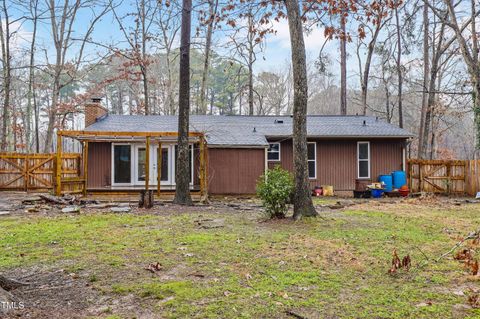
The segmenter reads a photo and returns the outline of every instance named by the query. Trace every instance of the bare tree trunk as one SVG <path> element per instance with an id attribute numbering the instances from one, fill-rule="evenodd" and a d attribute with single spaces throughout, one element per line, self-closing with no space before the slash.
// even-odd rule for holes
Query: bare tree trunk
<path id="1" fill-rule="evenodd" d="M 436 94 L 436 86 L 439 69 L 440 58 L 442 57 L 443 49 L 442 51 L 443 37 L 445 28 L 445 24 L 442 24 L 441 29 L 439 33 L 437 43 L 433 41 L 432 46 L 432 58 L 430 70 L 430 78 L 428 79 L 427 100 L 427 106 L 425 111 L 424 120 L 422 140 L 419 140 L 419 144 L 421 144 L 422 154 L 422 158 L 426 158 L 428 154 L 429 139 L 431 132 L 432 115 L 435 102 Z"/>
<path id="2" fill-rule="evenodd" d="M 426 154 L 426 150 L 424 148 L 423 142 L 425 134 L 425 119 L 428 106 L 428 96 L 427 94 L 429 78 L 429 13 L 429 9 L 426 3 L 423 7 L 423 26 L 424 30 L 423 39 L 423 61 L 424 65 L 423 70 L 423 83 L 422 104 L 420 122 L 419 133 L 418 148 L 418 152 L 417 156 L 420 158 L 425 158 Z"/>
<path id="3" fill-rule="evenodd" d="M 53 148 L 53 137 L 56 124 L 60 94 L 60 90 L 74 82 L 81 65 L 86 44 L 89 40 L 96 24 L 109 10 L 112 6 L 106 5 L 100 9 L 97 7 L 92 10 L 93 17 L 86 26 L 86 30 L 84 34 L 80 36 L 74 32 L 75 22 L 81 9 L 96 4 L 94 2 L 83 0 L 77 0 L 72 2 L 64 1 L 63 6 L 59 6 L 56 0 L 45 0 L 48 8 L 52 39 L 55 49 L 55 63 L 53 67 L 54 72 L 53 76 L 51 105 L 48 116 L 48 124 L 44 149 L 46 153 Z M 67 57 L 71 45 L 74 40 L 72 37 L 74 33 L 76 34 L 75 41 L 78 40 L 79 46 L 74 57 Z M 65 67 L 67 59 L 69 59 L 68 68 L 68 73 Z"/>
<path id="4" fill-rule="evenodd" d="M 474 121 L 476 132 L 476 139 L 475 143 L 476 149 L 475 153 L 475 157 L 477 160 L 479 156 L 480 142 L 480 82 L 477 81 L 474 86 L 474 93 L 473 91 L 474 99 Z"/>
<path id="5" fill-rule="evenodd" d="M 33 103 L 35 93 L 34 90 L 35 90 L 33 86 L 35 73 L 34 68 L 34 64 L 37 26 L 38 16 L 37 12 L 38 4 L 38 0 L 33 0 L 30 4 L 30 8 L 32 11 L 32 17 L 33 27 L 32 38 L 30 48 L 29 74 L 28 87 L 27 99 L 26 122 L 26 136 L 27 152 L 30 152 L 31 148 L 31 134 L 32 110 L 35 106 L 35 103 Z M 37 132 L 37 126 L 38 126 L 36 113 L 37 113 L 36 109 L 33 111 L 35 115 L 35 133 L 37 149 L 38 149 Z"/>
<path id="6" fill-rule="evenodd" d="M 142 45 L 142 55 L 141 68 L 143 80 L 144 102 L 145 115 L 149 115 L 151 113 L 150 106 L 149 96 L 148 75 L 148 68 L 146 48 L 147 42 L 147 31 L 145 23 L 146 22 L 145 1 L 146 0 L 142 0 L 140 4 L 140 8 L 141 12 L 140 16 L 141 26 L 142 37 L 141 41 Z"/>
<path id="7" fill-rule="evenodd" d="M 148 70 L 147 72 L 148 67 L 143 66 L 141 67 L 142 71 L 143 82 L 144 100 L 144 113 L 145 115 L 149 115 L 151 112 L 149 102 L 149 96 L 148 77 Z"/>
<path id="8" fill-rule="evenodd" d="M 59 97 L 60 85 L 59 80 L 60 82 L 60 70 L 59 72 L 60 65 L 57 64 L 55 73 L 54 77 L 54 81 L 52 89 L 52 97 L 51 104 L 48 116 L 48 123 L 44 148 L 44 153 L 48 153 L 52 151 L 53 140 L 54 130 L 56 122 L 57 112 L 57 106 Z"/>
<path id="9" fill-rule="evenodd" d="M 218 5 L 218 0 L 209 0 L 210 7 L 209 14 L 210 15 L 208 24 L 207 29 L 205 47 L 205 55 L 203 68 L 202 75 L 200 93 L 200 114 L 207 114 L 208 109 L 207 105 L 206 94 L 207 94 L 206 89 L 209 69 L 210 63 L 210 55 L 211 51 L 212 39 L 213 32 Z"/>
<path id="10" fill-rule="evenodd" d="M 249 112 L 249 116 L 254 115 L 254 99 L 253 80 L 253 66 L 250 64 L 249 63 L 248 70 L 248 96 Z"/>
<path id="11" fill-rule="evenodd" d="M 391 123 L 391 119 L 390 102 L 390 92 L 388 86 L 388 82 L 386 78 L 385 77 L 385 71 L 383 66 L 382 69 L 382 81 L 384 86 L 385 94 L 385 107 L 386 119 L 388 123 Z"/>
<path id="12" fill-rule="evenodd" d="M 378 36 L 382 27 L 382 23 L 378 23 L 376 27 L 373 35 L 371 40 L 368 45 L 367 52 L 367 57 L 365 62 L 365 66 L 363 74 L 361 78 L 361 95 L 362 111 L 363 115 L 366 115 L 367 109 L 367 99 L 368 89 L 369 75 L 371 63 L 372 58 Z M 346 76 L 346 70 L 345 72 L 345 78 Z M 343 73 L 343 68 L 342 71 Z M 346 105 L 346 100 L 345 103 Z M 346 110 L 345 113 L 346 115 Z"/>
<path id="13" fill-rule="evenodd" d="M 39 123 L 40 125 L 39 113 L 40 113 L 38 104 L 37 103 L 35 91 L 32 92 L 34 92 L 33 97 L 33 102 L 35 121 L 35 150 L 38 154 L 40 151 L 40 142 Z"/>
<path id="14" fill-rule="evenodd" d="M 396 28 L 397 42 L 397 55 L 396 59 L 398 80 L 398 104 L 399 126 L 402 129 L 404 125 L 403 122 L 403 106 L 402 102 L 403 96 L 402 97 L 403 85 L 403 76 L 401 59 L 402 53 L 401 33 L 400 22 L 398 11 L 399 4 L 397 0 L 397 3 L 395 7 Z"/>
<path id="15" fill-rule="evenodd" d="M 294 219 L 298 219 L 304 216 L 314 216 L 318 215 L 312 203 L 311 194 L 309 187 L 308 175 L 307 152 L 307 113 L 308 89 L 305 48 L 302 23 L 299 12 L 299 3 L 295 0 L 285 0 L 289 25 L 294 83 L 293 133 L 293 145 L 294 167 L 295 186 L 294 203 Z"/>
<path id="16" fill-rule="evenodd" d="M 215 93 L 213 89 L 211 89 L 210 96 L 210 113 L 208 114 L 213 115 L 213 109 L 215 97 Z"/>
<path id="17" fill-rule="evenodd" d="M 340 100 L 340 115 L 346 115 L 347 113 L 347 73 L 346 66 L 347 62 L 346 45 L 346 29 L 345 20 L 342 15 L 340 22 L 341 22 L 341 28 L 343 35 L 340 41 L 340 51 L 341 57 L 340 55 L 341 71 L 341 79 Z"/>
<path id="18" fill-rule="evenodd" d="M 436 137 L 435 128 L 436 130 L 435 121 L 435 115 L 433 112 L 432 117 L 432 122 L 431 127 L 432 131 L 430 141 L 430 146 L 429 159 L 434 159 L 436 155 L 436 151 L 435 146 Z"/>
<path id="19" fill-rule="evenodd" d="M 190 175 L 189 150 L 189 122 L 190 100 L 190 50 L 191 22 L 192 0 L 183 0 L 181 33 L 180 56 L 179 93 L 178 137 L 178 150 L 176 172 L 176 189 L 174 203 L 185 205 L 192 205 L 190 193 Z"/>
<path id="20" fill-rule="evenodd" d="M 0 14 L 0 38 L 2 55 L 3 69 L 3 92 L 4 96 L 3 111 L 2 136 L 1 143 L 1 150 L 6 151 L 8 147 L 8 130 L 10 114 L 9 112 L 10 108 L 11 73 L 11 69 L 10 40 L 10 26 L 9 15 L 7 10 L 6 1 L 2 0 L 3 18 Z M 4 30 L 3 23 L 4 22 L 5 28 Z"/>

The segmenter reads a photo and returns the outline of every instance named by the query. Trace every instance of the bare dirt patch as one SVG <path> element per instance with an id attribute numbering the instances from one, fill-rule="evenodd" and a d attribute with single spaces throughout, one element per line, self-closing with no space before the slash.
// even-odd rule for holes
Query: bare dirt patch
<path id="1" fill-rule="evenodd" d="M 54 319 L 59 318 L 83 318 L 87 315 L 92 315 L 85 310 L 99 298 L 99 292 L 95 290 L 87 280 L 74 273 L 69 273 L 63 269 L 52 270 L 36 267 L 32 267 L 27 269 L 19 269 L 16 271 L 7 273 L 6 276 L 13 278 L 19 278 L 30 284 L 16 289 L 10 292 L 23 303 L 24 309 L 11 310 L 4 314 L 5 318 L 50 318 Z"/>

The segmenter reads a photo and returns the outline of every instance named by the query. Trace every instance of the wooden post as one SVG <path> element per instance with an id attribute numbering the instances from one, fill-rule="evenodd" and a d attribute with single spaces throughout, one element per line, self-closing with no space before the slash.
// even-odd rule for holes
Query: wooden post
<path id="1" fill-rule="evenodd" d="M 207 199 L 208 199 L 208 166 L 209 161 L 207 143 L 205 139 L 204 140 L 204 160 L 205 164 L 204 175 L 204 187 Z"/>
<path id="2" fill-rule="evenodd" d="M 474 188 L 473 195 L 477 195 L 475 194 L 479 191 L 478 188 L 478 177 L 480 174 L 478 174 L 478 161 L 476 160 L 474 160 L 474 172 L 473 176 L 474 180 Z"/>
<path id="3" fill-rule="evenodd" d="M 84 184 L 83 195 L 85 196 L 87 195 L 88 175 L 88 149 L 89 143 L 88 141 L 84 141 L 83 150 L 83 170 Z"/>
<path id="4" fill-rule="evenodd" d="M 268 149 L 267 146 L 264 150 L 264 174 L 265 180 L 267 180 L 268 164 Z"/>
<path id="5" fill-rule="evenodd" d="M 161 181 L 162 165 L 163 155 L 162 148 L 162 144 L 160 140 L 158 144 L 157 159 L 157 195 L 160 199 L 161 187 Z"/>
<path id="6" fill-rule="evenodd" d="M 200 154 L 200 170 L 199 174 L 200 188 L 201 200 L 203 199 L 205 194 L 204 183 L 204 178 L 205 162 L 203 138 L 200 138 L 199 144 Z"/>
<path id="7" fill-rule="evenodd" d="M 56 174 L 55 195 L 57 196 L 61 196 L 61 185 L 62 165 L 62 135 L 60 131 L 57 131 L 57 138 L 56 159 Z"/>
<path id="8" fill-rule="evenodd" d="M 448 162 L 446 164 L 446 169 L 447 183 L 446 188 L 447 194 L 450 194 L 452 190 L 451 183 L 452 182 L 451 175 L 451 164 L 452 163 Z"/>
<path id="9" fill-rule="evenodd" d="M 422 164 L 419 162 L 418 166 L 419 168 L 419 192 L 423 192 L 424 191 L 424 187 L 423 172 Z"/>
<path id="10" fill-rule="evenodd" d="M 200 138 L 200 144 L 199 142 L 200 150 L 200 184 L 201 202 L 207 202 L 208 200 L 208 190 L 207 169 L 207 161 L 206 142 L 204 137 L 203 134 Z"/>
<path id="11" fill-rule="evenodd" d="M 150 136 L 148 136 L 146 137 L 146 141 L 145 168 L 145 189 L 147 192 L 149 188 L 149 184 L 150 162 Z"/>
<path id="12" fill-rule="evenodd" d="M 29 187 L 29 155 L 27 154 L 24 159 L 25 163 L 24 164 L 24 191 L 27 192 Z"/>

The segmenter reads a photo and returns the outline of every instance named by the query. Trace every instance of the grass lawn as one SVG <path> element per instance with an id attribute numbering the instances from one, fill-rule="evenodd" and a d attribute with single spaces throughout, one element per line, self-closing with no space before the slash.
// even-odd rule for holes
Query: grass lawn
<path id="1" fill-rule="evenodd" d="M 29 276 L 30 280 L 46 281 L 18 294 L 26 299 L 26 312 L 31 311 L 28 300 L 37 306 L 37 316 L 53 317 L 59 304 L 43 303 L 41 299 L 70 298 L 63 317 L 116 318 L 294 318 L 291 313 L 307 318 L 480 318 L 480 311 L 470 307 L 467 300 L 470 293 L 480 288 L 476 277 L 470 276 L 465 268 L 450 256 L 437 263 L 432 260 L 449 250 L 463 235 L 480 227 L 480 204 L 468 204 L 457 206 L 444 202 L 410 200 L 393 204 L 374 202 L 352 206 L 343 210 L 328 210 L 321 212 L 322 218 L 299 220 L 265 221 L 260 212 L 235 210 L 224 205 L 208 207 L 179 208 L 173 205 L 154 207 L 152 211 L 122 214 L 87 212 L 78 215 L 52 214 L 43 215 L 23 214 L 0 218 L 0 272 L 12 276 Z M 394 248 L 401 257 L 409 253 L 412 260 L 412 270 L 388 274 Z M 57 280 L 61 286 L 62 277 L 72 283 L 48 294 L 42 287 Z M 151 272 L 144 269 L 151 263 L 161 263 L 160 270 Z"/>

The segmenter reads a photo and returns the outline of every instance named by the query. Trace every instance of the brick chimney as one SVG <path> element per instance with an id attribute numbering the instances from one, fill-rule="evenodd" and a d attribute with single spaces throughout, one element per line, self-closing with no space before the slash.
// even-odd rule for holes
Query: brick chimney
<path id="1" fill-rule="evenodd" d="M 97 119 L 103 116 L 108 114 L 108 110 L 101 105 L 101 100 L 103 100 L 99 97 L 93 97 L 86 103 L 85 104 L 85 128 L 93 124 L 97 121 Z"/>

